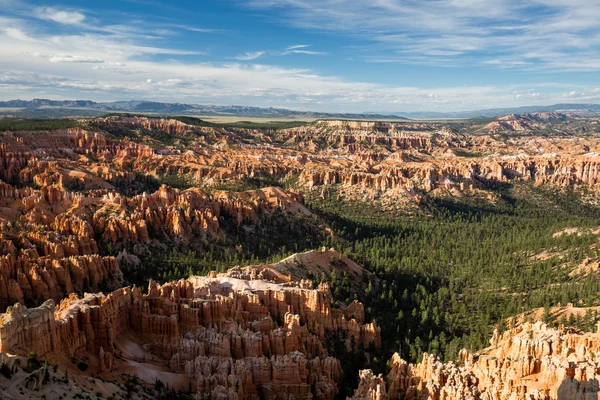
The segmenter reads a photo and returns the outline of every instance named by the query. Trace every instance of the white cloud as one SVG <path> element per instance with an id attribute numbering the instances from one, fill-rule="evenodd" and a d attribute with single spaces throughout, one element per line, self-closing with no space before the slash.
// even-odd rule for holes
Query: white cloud
<path id="1" fill-rule="evenodd" d="M 520 60 L 502 59 L 491 59 L 483 62 L 483 64 L 491 65 L 495 66 L 508 68 L 513 67 L 530 65 L 533 63 L 529 62 Z"/>
<path id="2" fill-rule="evenodd" d="M 22 30 L 15 28 L 7 27 L 5 28 L 0 28 L 9 38 L 16 39 L 20 41 L 29 41 L 32 39 L 26 35 Z"/>
<path id="3" fill-rule="evenodd" d="M 65 9 L 59 9 L 51 7 L 39 7 L 35 9 L 35 16 L 41 19 L 50 20 L 61 24 L 70 25 L 78 25 L 84 22 L 86 18 L 84 14 L 78 11 L 73 11 Z"/>
<path id="4" fill-rule="evenodd" d="M 254 60 L 261 57 L 262 56 L 267 52 L 263 51 L 256 51 L 254 52 L 247 52 L 243 54 L 236 56 L 235 59 L 242 61 Z"/>
<path id="5" fill-rule="evenodd" d="M 69 55 L 59 55 L 55 56 L 49 57 L 49 61 L 53 63 L 66 63 L 64 62 L 73 63 L 103 63 L 104 60 L 94 57 L 89 57 Z"/>
<path id="6" fill-rule="evenodd" d="M 293 45 L 285 48 L 285 51 L 300 49 L 309 47 L 312 45 L 300 44 L 298 45 Z"/>
<path id="7" fill-rule="evenodd" d="M 187 31 L 201 33 L 213 33 L 218 31 L 216 29 L 206 28 L 201 28 L 188 26 L 186 25 L 174 24 L 173 27 L 182 29 Z"/>
<path id="8" fill-rule="evenodd" d="M 166 79 L 168 80 L 160 81 L 158 83 L 159 86 L 168 87 L 175 87 L 184 84 L 184 82 L 180 79 Z"/>
<path id="9" fill-rule="evenodd" d="M 278 53 L 278 55 L 300 54 L 309 55 L 324 55 L 329 54 L 325 52 L 308 50 L 306 49 L 313 46 L 312 45 L 302 44 L 298 44 L 300 45 L 295 45 L 286 47 L 282 52 Z"/>
<path id="10" fill-rule="evenodd" d="M 433 2 L 418 0 L 249 0 L 249 5 L 254 8 L 276 10 L 282 23 L 319 32 L 336 32 L 371 42 L 354 51 L 363 54 L 363 59 L 376 62 L 395 62 L 409 64 L 465 66 L 481 65 L 529 69 L 533 68 L 572 71 L 596 71 L 600 69 L 600 3 L 596 0 L 437 0 Z M 525 60 L 524 54 L 529 52 L 538 52 L 538 58 Z"/>
<path id="11" fill-rule="evenodd" d="M 293 54 L 314 55 L 324 55 L 329 54 L 325 52 L 308 50 L 306 49 L 312 45 L 296 45 L 287 47 L 282 51 L 266 51 L 246 52 L 235 57 L 234 58 L 239 61 L 249 61 L 257 59 L 261 57 L 266 54 L 273 56 L 284 56 Z"/>
<path id="12" fill-rule="evenodd" d="M 280 54 L 283 54 L 281 55 L 296 54 L 315 55 L 326 55 L 329 53 L 317 51 L 303 50 L 287 50 Z"/>
<path id="13" fill-rule="evenodd" d="M 86 98 L 97 100 L 145 99 L 160 101 L 273 106 L 330 111 L 364 111 L 459 110 L 534 104 L 541 99 L 547 103 L 564 101 L 563 94 L 575 89 L 577 96 L 598 96 L 593 88 L 583 86 L 531 89 L 535 85 L 464 85 L 449 82 L 443 87 L 419 87 L 408 84 L 382 84 L 361 80 L 352 80 L 306 68 L 285 67 L 251 62 L 267 55 L 273 56 L 270 60 L 289 54 L 319 55 L 326 54 L 310 44 L 295 44 L 280 49 L 256 51 L 238 55 L 238 63 L 199 62 L 200 51 L 169 47 L 164 37 L 157 37 L 143 21 L 128 25 L 103 25 L 79 11 L 51 9 L 80 14 L 83 18 L 54 13 L 48 20 L 61 23 L 47 31 L 47 23 L 31 24 L 29 17 L 0 19 L 0 98 L 31 98 L 43 90 L 55 98 Z M 409 33 L 396 31 L 398 20 L 391 17 L 413 12 L 417 22 L 424 19 L 425 8 L 416 0 L 405 1 L 402 8 L 393 0 L 378 0 L 375 4 L 387 10 L 380 21 L 372 21 L 366 13 L 351 27 L 364 37 L 376 42 L 376 46 L 390 62 L 417 63 L 453 63 L 453 59 L 493 45 L 489 32 L 492 28 L 475 26 L 451 15 L 448 19 L 438 18 L 438 28 L 431 25 L 416 29 L 420 36 L 415 40 Z M 528 67 L 540 58 L 565 68 L 591 68 L 600 65 L 600 55 L 592 49 L 585 49 L 590 54 L 584 59 L 569 57 L 559 60 L 560 49 L 544 46 L 523 46 L 519 53 L 496 53 L 486 61 L 489 69 L 512 64 L 516 67 Z M 354 21 L 353 13 L 371 8 L 366 1 L 350 4 L 343 0 L 325 0 L 321 3 L 314 1 L 313 6 L 323 7 L 323 15 L 336 21 Z M 503 25 L 525 32 L 501 7 L 489 11 L 496 14 Z M 454 0 L 465 16 L 469 5 L 478 2 L 474 0 Z M 310 0 L 294 0 L 295 18 L 302 18 L 296 4 L 309 4 Z M 518 38 L 510 38 L 509 43 L 501 49 L 520 46 Z M 341 29 L 328 22 L 318 29 Z M 334 13 L 331 6 L 335 1 L 343 5 Z M 439 0 L 442 7 L 450 7 L 450 0 Z M 430 33 L 443 32 L 438 42 Z M 168 29 L 160 34 L 169 37 L 174 33 Z M 484 13 L 483 8 L 476 6 L 473 13 Z"/>
<path id="14" fill-rule="evenodd" d="M 570 99 L 583 100 L 596 100 L 600 99 L 600 88 L 595 88 L 585 91 L 581 91 L 573 90 L 567 93 L 563 93 L 562 96 Z"/>
<path id="15" fill-rule="evenodd" d="M 543 97 L 542 93 L 539 92 L 533 89 L 528 89 L 524 90 L 518 90 L 513 92 L 515 99 L 530 99 L 537 100 Z"/>

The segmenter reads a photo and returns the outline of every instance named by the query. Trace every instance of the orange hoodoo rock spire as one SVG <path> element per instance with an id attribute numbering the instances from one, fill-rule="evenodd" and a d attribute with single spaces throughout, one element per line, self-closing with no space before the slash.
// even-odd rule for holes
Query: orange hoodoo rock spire
<path id="1" fill-rule="evenodd" d="M 37 308 L 29 309 L 17 303 L 0 316 L 0 351 L 24 354 L 34 351 L 42 358 L 53 360 L 68 357 L 84 352 L 97 362 L 101 371 L 110 371 L 116 367 L 115 351 L 120 335 L 131 331 L 145 343 L 152 354 L 168 361 L 170 371 L 188 377 L 196 393 L 219 393 L 228 398 L 251 399 L 271 397 L 332 399 L 337 392 L 342 374 L 342 366 L 338 360 L 330 356 L 324 344 L 333 336 L 343 340 L 351 351 L 353 346 L 380 346 L 380 331 L 374 323 L 364 325 L 358 304 L 351 305 L 354 317 L 347 319 L 348 310 L 330 308 L 331 296 L 327 288 L 311 289 L 301 282 L 281 284 L 260 280 L 248 280 L 222 276 L 213 278 L 195 277 L 161 285 L 151 282 L 145 296 L 136 288 L 123 288 L 109 294 L 87 294 L 82 298 L 72 295 L 57 306 L 52 299 Z"/>
<path id="2" fill-rule="evenodd" d="M 556 329 L 550 328 L 541 322 L 524 324 L 500 334 L 496 330 L 491 340 L 491 346 L 474 355 L 463 349 L 459 354 L 459 363 L 442 363 L 436 356 L 425 354 L 420 364 L 409 364 L 396 353 L 390 360 L 391 369 L 387 377 L 387 386 L 382 380 L 366 370 L 361 372 L 361 383 L 355 394 L 355 399 L 457 400 L 461 399 L 500 400 L 506 399 L 535 400 L 591 399 L 600 391 L 600 361 L 596 356 L 600 350 L 600 333 L 586 333 L 562 327 Z"/>

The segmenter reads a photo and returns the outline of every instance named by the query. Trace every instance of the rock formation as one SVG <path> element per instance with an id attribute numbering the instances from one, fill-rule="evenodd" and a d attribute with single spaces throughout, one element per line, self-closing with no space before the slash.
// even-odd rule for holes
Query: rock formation
<path id="1" fill-rule="evenodd" d="M 381 374 L 377 376 L 370 370 L 361 370 L 359 374 L 360 382 L 359 380 L 359 385 L 351 399 L 356 400 L 390 400 L 386 390 L 386 384 Z"/>
<path id="2" fill-rule="evenodd" d="M 39 307 L 30 309 L 18 303 L 0 315 L 0 351 L 25 355 L 34 350 L 41 358 L 54 361 L 87 354 L 96 361 L 99 371 L 116 371 L 124 350 L 119 350 L 120 336 L 132 331 L 152 357 L 163 359 L 171 372 L 187 377 L 195 393 L 224 393 L 227 398 L 252 399 L 265 398 L 330 399 L 335 396 L 343 372 L 339 360 L 330 356 L 325 345 L 329 340 L 343 340 L 351 351 L 354 346 L 380 346 L 379 328 L 372 324 L 364 324 L 362 314 L 354 313 L 350 318 L 345 308 L 335 309 L 330 306 L 331 296 L 326 285 L 311 290 L 311 282 L 299 281 L 282 284 L 260 280 L 246 280 L 222 276 L 218 277 L 195 277 L 161 285 L 151 282 L 147 294 L 142 294 L 139 289 L 126 287 L 109 294 L 86 294 L 82 299 L 73 294 L 56 306 L 53 300 L 49 300 Z"/>
<path id="3" fill-rule="evenodd" d="M 135 288 L 123 287 L 122 261 L 139 262 L 127 250 L 201 246 L 225 240 L 225 228 L 251 232 L 265 215 L 311 216 L 303 196 L 385 201 L 397 205 L 404 199 L 415 202 L 440 194 L 483 194 L 494 200 L 494 186 L 522 182 L 553 188 L 597 188 L 600 181 L 600 141 L 596 136 L 598 120 L 554 113 L 508 115 L 490 123 L 458 122 L 450 124 L 413 122 L 321 121 L 290 129 L 248 129 L 222 126 L 196 127 L 174 119 L 114 116 L 81 121 L 78 128 L 50 131 L 3 132 L 0 136 L 0 310 L 0 350 L 24 354 L 33 350 L 46 359 L 61 361 L 86 357 L 94 371 L 113 378 L 121 368 L 143 375 L 150 383 L 160 376 L 185 388 L 189 383 L 199 396 L 210 393 L 217 398 L 332 398 L 337 393 L 344 366 L 329 351 L 333 342 L 348 350 L 381 346 L 379 327 L 365 320 L 365 308 L 358 300 L 334 309 L 326 282 L 313 289 L 313 279 L 344 273 L 357 282 L 356 292 L 377 281 L 362 268 L 333 250 L 298 254 L 274 264 L 232 268 L 226 273 L 149 286 L 147 295 Z M 442 363 L 434 356 L 426 355 L 421 363 L 413 366 L 394 356 L 387 381 L 364 370 L 355 397 L 367 399 L 525 399 L 586 398 L 597 389 L 597 335 L 527 324 L 493 337 L 492 347 L 474 355 L 462 351 L 460 365 Z"/>
<path id="4" fill-rule="evenodd" d="M 132 185 L 141 176 L 184 176 L 200 185 L 211 185 L 248 179 L 272 178 L 295 181 L 300 189 L 338 185 L 352 189 L 359 193 L 426 193 L 437 190 L 486 190 L 489 182 L 531 181 L 536 184 L 559 187 L 572 186 L 596 186 L 599 179 L 597 154 L 600 150 L 600 140 L 590 136 L 573 136 L 592 129 L 595 121 L 566 119 L 564 115 L 526 114 L 519 116 L 508 116 L 492 123 L 499 126 L 509 124 L 512 130 L 527 131 L 528 135 L 499 139 L 497 128 L 466 125 L 478 135 L 468 135 L 441 123 L 341 121 L 319 121 L 305 126 L 277 131 L 196 127 L 174 120 L 139 117 L 108 117 L 85 121 L 85 128 L 74 128 L 66 131 L 46 132 L 43 137 L 34 132 L 16 132 L 5 135 L 0 152 L 0 179 L 7 183 L 45 187 L 55 186 L 109 192 Z M 154 147 L 131 140 L 108 139 L 105 133 L 115 130 L 159 131 L 170 136 L 187 138 L 190 143 L 185 146 Z"/>
<path id="5" fill-rule="evenodd" d="M 209 192 L 199 188 L 179 190 L 164 185 L 150 192 L 128 196 L 117 191 L 114 184 L 131 185 L 140 177 L 133 170 L 140 169 L 146 171 L 154 162 L 156 173 L 164 173 L 175 157 L 165 157 L 149 146 L 130 141 L 108 139 L 102 133 L 76 128 L 64 131 L 7 133 L 3 135 L 0 149 L 0 311 L 15 302 L 34 306 L 48 299 L 57 301 L 73 292 L 95 291 L 102 287 L 110 290 L 122 286 L 123 278 L 115 257 L 100 257 L 101 246 L 117 250 L 157 242 L 188 242 L 192 240 L 207 242 L 222 235 L 221 223 L 225 220 L 231 220 L 238 224 L 256 221 L 260 214 L 278 211 L 309 214 L 299 193 L 275 188 L 267 188 L 238 193 L 219 191 Z M 95 122 L 110 125 L 140 126 L 146 129 L 162 129 L 171 134 L 180 134 L 190 127 L 177 121 L 132 118 L 122 119 L 109 118 Z M 205 170 L 214 169 L 205 164 Z"/>
<path id="6" fill-rule="evenodd" d="M 424 354 L 422 362 L 416 365 L 407 363 L 396 353 L 390 361 L 391 370 L 387 378 L 388 390 L 368 371 L 361 372 L 361 384 L 355 398 L 365 398 L 418 399 L 447 400 L 470 399 L 492 400 L 511 399 L 543 400 L 582 399 L 596 398 L 600 389 L 600 362 L 596 356 L 600 348 L 600 331 L 595 333 L 583 333 L 571 328 L 560 327 L 553 329 L 540 322 L 533 324 L 527 322 L 501 334 L 496 330 L 490 341 L 491 346 L 475 354 L 462 350 L 459 354 L 459 363 L 442 363 L 436 356 Z"/>

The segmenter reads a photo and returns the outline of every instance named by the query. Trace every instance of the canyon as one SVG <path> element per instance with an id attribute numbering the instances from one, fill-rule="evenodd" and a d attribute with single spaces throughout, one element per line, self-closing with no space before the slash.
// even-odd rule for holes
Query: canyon
<path id="1" fill-rule="evenodd" d="M 251 129 L 232 129 L 188 125 L 176 120 L 163 120 L 139 117 L 108 117 L 89 121 L 86 129 L 74 128 L 61 132 L 48 132 L 40 139 L 39 134 L 14 132 L 4 134 L 0 175 L 6 183 L 34 183 L 39 186 L 61 185 L 65 187 L 111 191 L 117 186 L 131 184 L 137 173 L 154 176 L 185 175 L 196 184 L 209 185 L 252 178 L 268 177 L 277 179 L 294 178 L 298 188 L 311 189 L 336 185 L 359 188 L 372 196 L 377 193 L 399 196 L 403 193 L 425 193 L 437 190 L 444 191 L 485 190 L 485 182 L 532 181 L 540 185 L 595 185 L 598 180 L 598 141 L 593 135 L 581 136 L 562 131 L 552 136 L 535 136 L 535 131 L 501 140 L 495 135 L 496 129 L 471 127 L 462 131 L 476 130 L 477 135 L 467 134 L 440 123 L 401 123 L 334 121 L 317 122 L 305 126 L 276 131 Z M 108 139 L 101 129 L 126 135 L 137 127 L 160 134 L 171 144 L 158 147 L 127 140 Z M 523 120 L 548 120 L 538 115 Z M 588 131 L 595 129 L 595 120 L 588 124 Z"/>
<path id="2" fill-rule="evenodd" d="M 161 118 L 119 115 L 80 120 L 75 127 L 42 131 L 6 131 L 0 133 L 0 313 L 0 348 L 2 364 L 19 378 L 14 386 L 0 376 L 0 386 L 13 399 L 25 393 L 32 398 L 70 398 L 68 386 L 91 398 L 163 398 L 164 385 L 189 399 L 330 399 L 344 397 L 350 384 L 356 399 L 500 400 L 597 399 L 599 333 L 532 320 L 545 319 L 543 308 L 525 311 L 509 329 L 494 330 L 490 348 L 459 350 L 457 360 L 443 362 L 439 355 L 414 353 L 412 363 L 394 353 L 384 375 L 382 357 L 392 355 L 383 338 L 382 310 L 399 308 L 411 296 L 384 281 L 391 272 L 374 262 L 389 256 L 389 244 L 358 260 L 347 256 L 360 247 L 348 237 L 366 237 L 363 248 L 389 233 L 349 219 L 350 204 L 358 204 L 359 215 L 372 206 L 384 217 L 389 209 L 399 210 L 407 220 L 439 199 L 473 199 L 490 208 L 509 197 L 506 188 L 542 189 L 575 196 L 593 207 L 600 180 L 600 119 L 554 112 L 502 116 L 491 121 L 366 121 L 320 120 L 292 128 L 245 127 L 210 124 L 191 118 Z M 589 247 L 589 254 L 575 260 L 582 268 L 561 274 L 576 283 L 596 275 L 597 226 L 560 231 L 543 239 L 549 253 Z M 415 295 L 449 278 L 443 275 L 430 277 L 413 260 L 398 281 L 413 282 Z M 435 308 L 424 302 L 406 311 L 425 324 Z M 19 367 L 31 354 L 48 363 L 28 372 Z M 460 303 L 471 288 L 460 279 L 460 291 L 447 302 Z M 329 201 L 340 206 L 339 214 L 314 206 Z M 414 227 L 393 230 L 403 236 L 416 235 Z M 434 323 L 452 325 L 451 316 Z M 358 369 L 358 365 L 378 366 L 378 370 Z M 562 273 L 567 262 L 551 266 Z M 432 331 L 419 339 L 434 341 Z M 418 254 L 425 259 L 431 248 Z M 505 288 L 484 288 L 491 293 Z"/>
<path id="3" fill-rule="evenodd" d="M 115 379 L 119 373 L 128 370 L 147 381 L 180 382 L 179 389 L 189 389 L 198 395 L 211 394 L 219 398 L 255 399 L 262 398 L 333 399 L 342 375 L 341 361 L 329 355 L 324 343 L 339 339 L 348 350 L 381 346 L 379 328 L 373 323 L 365 323 L 363 305 L 355 301 L 347 306 L 336 309 L 330 307 L 331 297 L 326 283 L 312 289 L 312 282 L 305 280 L 277 283 L 273 280 L 237 278 L 239 271 L 232 271 L 228 274 L 212 274 L 208 277 L 194 277 L 161 285 L 151 281 L 146 295 L 135 287 L 126 287 L 107 294 L 86 294 L 81 298 L 73 293 L 57 305 L 50 299 L 37 308 L 29 309 L 19 303 L 8 307 L 5 314 L 0 315 L 0 352 L 15 354 L 28 354 L 33 351 L 40 357 L 58 365 L 68 365 L 70 359 L 85 357 L 87 374 L 93 373 L 107 380 Z M 73 368 L 71 374 L 82 373 Z M 254 270 L 251 275 L 260 273 Z"/>

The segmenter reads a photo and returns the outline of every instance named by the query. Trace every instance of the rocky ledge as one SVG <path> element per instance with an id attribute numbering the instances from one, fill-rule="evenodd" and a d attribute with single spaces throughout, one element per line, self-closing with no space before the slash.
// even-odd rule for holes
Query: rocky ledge
<path id="1" fill-rule="evenodd" d="M 533 323 L 528 322 L 500 334 L 496 329 L 490 341 L 491 346 L 474 355 L 463 349 L 459 354 L 459 363 L 443 363 L 434 355 L 425 354 L 420 364 L 409 364 L 396 353 L 390 360 L 391 370 L 387 376 L 387 382 L 380 376 L 376 376 L 369 370 L 361 371 L 361 382 L 353 399 L 457 400 L 461 399 L 484 400 L 538 400 L 597 399 L 600 391 L 600 361 L 596 356 L 600 350 L 600 333 L 586 333 L 562 326 L 557 329 L 551 328 L 541 322 Z"/>
<path id="2" fill-rule="evenodd" d="M 281 283 L 259 279 L 242 279 L 214 274 L 207 277 L 194 277 L 161 285 L 151 281 L 147 294 L 134 287 L 126 287 L 107 294 L 86 294 L 81 298 L 73 294 L 56 306 L 53 300 L 49 300 L 39 307 L 30 309 L 18 303 L 0 315 L 0 351 L 20 355 L 35 351 L 40 358 L 63 364 L 70 359 L 83 357 L 88 360 L 91 370 L 109 379 L 124 368 L 136 367 L 143 380 L 145 375 L 171 382 L 186 382 L 198 396 L 210 393 L 218 398 L 256 399 L 261 398 L 332 399 L 337 392 L 343 368 L 339 360 L 329 355 L 328 344 L 340 340 L 349 351 L 358 348 L 375 348 L 381 345 L 379 328 L 373 323 L 365 323 L 363 305 L 355 301 L 346 307 L 332 308 L 329 288 L 325 283 L 314 289 L 311 281 L 304 280 Z"/>

